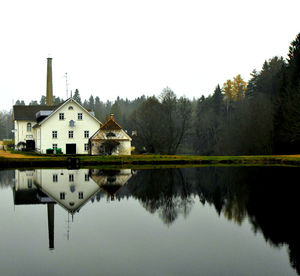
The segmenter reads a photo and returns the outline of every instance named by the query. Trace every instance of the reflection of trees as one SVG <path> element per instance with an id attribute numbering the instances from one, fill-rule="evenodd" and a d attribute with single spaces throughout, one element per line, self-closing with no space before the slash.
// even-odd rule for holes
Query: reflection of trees
<path id="1" fill-rule="evenodd" d="M 196 177 L 198 184 L 198 192 L 201 202 L 206 202 L 214 205 L 218 213 L 222 213 L 227 219 L 235 221 L 240 225 L 247 216 L 253 228 L 253 232 L 261 232 L 266 240 L 273 246 L 280 247 L 287 244 L 291 264 L 300 274 L 300 237 L 299 239 L 300 228 L 297 223 L 298 212 L 300 205 L 298 197 L 300 188 L 294 183 L 298 176 L 298 169 L 294 168 L 280 167 L 265 167 L 261 168 L 239 167 L 228 167 L 226 168 L 200 168 L 196 170 Z"/>
<path id="2" fill-rule="evenodd" d="M 15 171 L 13 170 L 0 170 L 0 188 L 4 188 L 8 186 L 13 183 L 13 181 L 15 177 Z"/>
<path id="3" fill-rule="evenodd" d="M 140 171 L 127 187 L 130 194 L 139 200 L 144 208 L 152 213 L 157 213 L 166 225 L 170 225 L 177 219 L 179 215 L 188 216 L 194 203 L 193 196 L 198 195 L 201 203 L 214 206 L 218 215 L 222 214 L 229 220 L 234 220 L 239 226 L 247 216 L 255 232 L 261 232 L 267 242 L 276 247 L 287 245 L 291 265 L 300 273 L 299 227 L 296 220 L 300 204 L 298 197 L 300 188 L 294 183 L 298 176 L 298 170 L 294 168 L 252 167 L 202 167 L 195 169 L 175 169 Z"/>
<path id="4" fill-rule="evenodd" d="M 263 173 L 261 176 L 251 188 L 251 198 L 247 207 L 248 216 L 255 232 L 261 232 L 266 240 L 272 245 L 278 247 L 283 245 L 287 245 L 291 264 L 296 270 L 299 275 L 300 273 L 300 237 L 299 239 L 300 228 L 297 222 L 298 212 L 300 205 L 299 198 L 299 188 L 295 181 L 298 177 L 298 168 L 278 168 L 274 169 L 270 168 L 264 168 Z"/>
<path id="5" fill-rule="evenodd" d="M 186 218 L 192 208 L 194 201 L 190 196 L 191 194 L 191 190 L 180 169 L 166 169 L 164 170 L 154 170 L 140 171 L 135 177 L 135 181 L 131 182 L 128 188 L 130 191 L 132 196 L 140 200 L 143 207 L 148 211 L 153 214 L 157 212 L 160 217 L 166 225 L 170 225 L 181 215 Z"/>

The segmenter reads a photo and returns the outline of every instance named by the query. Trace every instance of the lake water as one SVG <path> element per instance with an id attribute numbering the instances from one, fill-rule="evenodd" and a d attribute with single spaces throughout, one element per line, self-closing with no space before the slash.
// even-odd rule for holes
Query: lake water
<path id="1" fill-rule="evenodd" d="M 139 275 L 256 275 L 296 275 L 300 274 L 299 211 L 299 180 L 300 168 L 286 167 L 199 167 L 199 168 L 140 170 L 123 169 L 119 170 L 85 169 L 76 170 L 58 169 L 14 170 L 0 171 L 0 201 L 1 215 L 0 238 L 0 275 Z"/>

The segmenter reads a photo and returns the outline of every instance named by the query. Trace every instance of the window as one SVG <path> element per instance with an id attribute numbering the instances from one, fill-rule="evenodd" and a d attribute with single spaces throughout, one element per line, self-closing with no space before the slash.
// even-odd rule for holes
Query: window
<path id="1" fill-rule="evenodd" d="M 69 182 L 74 182 L 74 176 L 75 175 L 71 174 L 69 176 Z"/>
<path id="2" fill-rule="evenodd" d="M 83 114 L 82 113 L 78 113 L 78 120 L 82 120 Z"/>
<path id="3" fill-rule="evenodd" d="M 89 131 L 84 131 L 84 138 L 89 138 Z"/>
<path id="4" fill-rule="evenodd" d="M 65 194 L 66 193 L 62 192 L 60 194 L 60 199 L 63 200 L 65 199 Z"/>
<path id="5" fill-rule="evenodd" d="M 69 105 L 68 110 L 73 110 L 73 108 L 74 107 L 70 106 Z"/>
<path id="6" fill-rule="evenodd" d="M 59 120 L 64 120 L 64 113 L 59 113 Z"/>
<path id="7" fill-rule="evenodd" d="M 83 199 L 83 192 L 79 192 L 78 194 L 78 198 L 81 199 Z"/>
<path id="8" fill-rule="evenodd" d="M 110 137 L 116 137 L 116 134 L 112 132 L 110 132 L 105 135 L 109 138 Z"/>
<path id="9" fill-rule="evenodd" d="M 89 181 L 89 175 L 87 174 L 85 174 L 85 181 Z"/>
<path id="10" fill-rule="evenodd" d="M 28 188 L 32 188 L 32 184 L 33 182 L 32 178 L 28 178 L 30 179 L 27 179 L 27 184 Z"/>
<path id="11" fill-rule="evenodd" d="M 69 131 L 69 138 L 73 138 L 73 131 Z"/>
<path id="12" fill-rule="evenodd" d="M 31 132 L 31 123 L 27 123 L 27 132 Z"/>
<path id="13" fill-rule="evenodd" d="M 57 138 L 57 131 L 52 131 L 52 138 L 55 139 Z"/>
<path id="14" fill-rule="evenodd" d="M 57 174 L 53 174 L 53 182 L 58 182 L 58 175 Z"/>
<path id="15" fill-rule="evenodd" d="M 54 150 L 58 149 L 57 148 L 57 144 L 52 144 L 53 151 Z"/>
<path id="16" fill-rule="evenodd" d="M 84 144 L 84 151 L 88 151 L 89 149 L 89 144 Z"/>

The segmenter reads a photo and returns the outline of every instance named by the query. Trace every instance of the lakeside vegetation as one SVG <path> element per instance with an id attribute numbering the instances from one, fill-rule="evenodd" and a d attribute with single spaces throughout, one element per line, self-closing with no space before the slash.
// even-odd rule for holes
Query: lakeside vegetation
<path id="1" fill-rule="evenodd" d="M 186 155 L 152 155 L 145 154 L 141 155 L 121 156 L 108 156 L 70 155 L 47 155 L 32 153 L 25 153 L 21 155 L 19 152 L 11 152 L 9 156 L 0 155 L 0 167 L 16 167 L 20 166 L 31 167 L 54 167 L 67 166 L 72 164 L 71 162 L 77 161 L 77 164 L 81 166 L 100 166 L 102 165 L 109 166 L 113 165 L 130 167 L 131 166 L 142 166 L 143 168 L 161 166 L 169 166 L 186 165 L 190 166 L 195 165 L 291 165 L 300 166 L 300 155 L 266 155 L 232 156 L 208 156 Z"/>

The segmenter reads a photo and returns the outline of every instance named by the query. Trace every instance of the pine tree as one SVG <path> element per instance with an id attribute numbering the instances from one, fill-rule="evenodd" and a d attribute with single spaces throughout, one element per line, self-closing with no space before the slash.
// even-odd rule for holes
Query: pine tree
<path id="1" fill-rule="evenodd" d="M 77 88 L 74 93 L 73 98 L 74 100 L 81 104 L 81 98 L 79 92 L 79 91 Z"/>
<path id="2" fill-rule="evenodd" d="M 300 151 L 300 114 L 299 110 L 300 102 L 300 35 L 299 33 L 289 47 L 288 62 L 284 72 L 278 100 L 278 106 L 276 115 L 275 132 L 275 138 L 276 151 L 279 153 L 295 153 Z"/>

